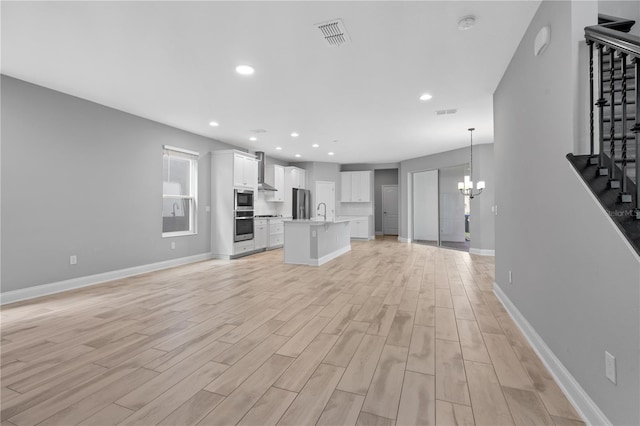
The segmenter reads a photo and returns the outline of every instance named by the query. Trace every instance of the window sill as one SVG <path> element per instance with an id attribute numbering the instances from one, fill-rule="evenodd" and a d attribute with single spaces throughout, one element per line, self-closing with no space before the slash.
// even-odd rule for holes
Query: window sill
<path id="1" fill-rule="evenodd" d="M 183 236 L 192 236 L 199 235 L 195 232 L 186 231 L 184 232 L 178 232 L 162 233 L 162 238 L 182 237 Z"/>

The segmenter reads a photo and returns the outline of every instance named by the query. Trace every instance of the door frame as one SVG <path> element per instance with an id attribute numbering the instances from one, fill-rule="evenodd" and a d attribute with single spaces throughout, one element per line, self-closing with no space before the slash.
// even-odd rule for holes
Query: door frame
<path id="1" fill-rule="evenodd" d="M 382 225 L 382 234 L 385 235 L 384 207 L 385 203 L 384 188 L 387 187 L 392 187 L 396 188 L 397 197 L 398 203 L 397 209 L 398 223 L 396 228 L 397 230 L 397 234 L 399 237 L 400 229 L 400 201 L 399 184 L 393 185 L 381 185 L 381 201 L 382 213 L 383 215 L 381 219 Z"/>

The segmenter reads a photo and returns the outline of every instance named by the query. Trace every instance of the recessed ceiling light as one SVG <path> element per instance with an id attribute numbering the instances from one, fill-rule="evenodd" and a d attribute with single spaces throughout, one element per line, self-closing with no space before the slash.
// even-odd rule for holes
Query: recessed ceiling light
<path id="1" fill-rule="evenodd" d="M 471 15 L 463 18 L 458 22 L 458 29 L 462 31 L 468 30 L 468 29 L 472 28 L 475 24 L 475 17 Z"/>
<path id="2" fill-rule="evenodd" d="M 328 155 L 333 156 L 334 154 L 334 152 L 329 152 Z"/>
<path id="3" fill-rule="evenodd" d="M 299 135 L 298 133 L 294 132 L 292 134 L 291 132 L 291 137 L 298 137 Z"/>
<path id="4" fill-rule="evenodd" d="M 282 147 L 279 146 L 274 149 L 278 150 L 282 150 Z"/>
<path id="5" fill-rule="evenodd" d="M 317 148 L 320 146 L 317 144 L 313 144 L 312 146 L 313 148 Z"/>
<path id="6" fill-rule="evenodd" d="M 219 126 L 219 123 L 214 121 L 210 121 L 212 122 L 209 122 L 209 125 L 213 127 L 215 127 Z"/>
<path id="7" fill-rule="evenodd" d="M 299 154 L 295 154 L 295 158 L 296 157 L 298 158 L 302 156 Z"/>
<path id="8" fill-rule="evenodd" d="M 257 138 L 252 136 L 252 137 L 249 138 L 249 140 L 253 141 L 257 141 Z"/>
<path id="9" fill-rule="evenodd" d="M 432 99 L 432 95 L 427 93 L 424 93 L 418 98 L 422 101 L 426 101 Z"/>
<path id="10" fill-rule="evenodd" d="M 254 72 L 254 68 L 250 66 L 246 65 L 240 65 L 235 68 L 236 72 L 242 75 L 252 75 Z"/>

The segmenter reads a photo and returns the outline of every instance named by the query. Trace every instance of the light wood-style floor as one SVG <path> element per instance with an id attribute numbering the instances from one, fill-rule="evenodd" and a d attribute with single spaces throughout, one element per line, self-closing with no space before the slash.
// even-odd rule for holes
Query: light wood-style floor
<path id="1" fill-rule="evenodd" d="M 2 307 L 1 425 L 219 425 L 472 425 L 580 425 L 581 420 L 493 294 L 494 259 L 429 246 L 401 244 L 390 238 L 352 244 L 353 251 L 319 268 L 284 265 L 280 249 L 233 261 L 207 261 Z"/>

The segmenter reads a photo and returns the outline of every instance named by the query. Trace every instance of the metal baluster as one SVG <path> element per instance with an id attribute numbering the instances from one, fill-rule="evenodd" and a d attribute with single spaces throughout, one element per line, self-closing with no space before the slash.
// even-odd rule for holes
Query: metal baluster
<path id="1" fill-rule="evenodd" d="M 636 201 L 635 218 L 640 220 L 640 57 L 634 57 L 633 62 L 635 65 L 635 124 L 632 128 L 631 131 L 635 132 L 635 161 L 636 195 Z"/>
<path id="2" fill-rule="evenodd" d="M 604 176 L 608 175 L 608 170 L 604 165 L 604 126 L 603 122 L 604 118 L 604 107 L 608 104 L 604 96 L 604 85 L 603 78 L 604 74 L 603 61 L 603 45 L 599 43 L 596 47 L 598 51 L 598 74 L 599 98 L 596 104 L 599 109 L 599 118 L 598 122 L 599 130 L 599 143 L 598 166 L 598 176 Z"/>
<path id="3" fill-rule="evenodd" d="M 610 70 L 610 145 L 610 166 L 609 171 L 610 175 L 609 184 L 610 188 L 615 189 L 620 187 L 620 182 L 615 177 L 616 173 L 615 156 L 615 80 L 614 75 L 615 71 L 614 66 L 615 53 L 613 48 L 609 47 L 610 65 L 609 72 Z"/>
<path id="4" fill-rule="evenodd" d="M 589 86 L 590 90 L 590 164 L 597 164 L 597 160 L 594 155 L 594 92 L 593 59 L 593 41 L 589 40 L 588 39 L 587 44 L 589 47 L 589 74 L 590 82 Z"/>
<path id="5" fill-rule="evenodd" d="M 622 117 L 621 121 L 622 133 L 621 160 L 621 172 L 622 187 L 620 195 L 621 202 L 625 203 L 632 202 L 631 195 L 627 193 L 627 116 L 627 81 L 626 83 L 627 75 L 626 71 L 627 59 L 627 54 L 620 52 L 619 55 L 621 59 L 621 68 L 622 72 L 621 77 L 622 78 L 621 85 L 621 99 Z"/>

